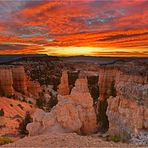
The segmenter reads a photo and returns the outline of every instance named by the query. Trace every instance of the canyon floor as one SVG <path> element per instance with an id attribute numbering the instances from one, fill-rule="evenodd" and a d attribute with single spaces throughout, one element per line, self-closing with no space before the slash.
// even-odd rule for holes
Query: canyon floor
<path id="1" fill-rule="evenodd" d="M 127 148 L 136 147 L 136 146 L 129 144 L 119 142 L 119 143 L 112 142 L 108 142 L 101 139 L 94 135 L 90 136 L 80 136 L 75 133 L 66 133 L 62 134 L 51 134 L 35 136 L 30 137 L 26 137 L 15 142 L 7 145 L 4 145 L 4 147 L 68 147 L 72 148 L 77 147 L 123 147 Z"/>

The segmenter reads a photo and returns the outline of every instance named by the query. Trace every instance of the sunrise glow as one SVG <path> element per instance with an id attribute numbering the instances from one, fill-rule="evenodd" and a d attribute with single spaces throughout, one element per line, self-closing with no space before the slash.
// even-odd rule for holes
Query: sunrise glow
<path id="1" fill-rule="evenodd" d="M 63 56 L 85 55 L 88 56 L 121 56 L 148 57 L 148 0 L 135 1 L 137 0 L 129 1 L 121 0 L 120 3 L 113 0 L 109 1 L 92 0 L 80 1 L 71 1 L 73 0 L 61 1 L 56 0 L 54 1 L 41 1 L 43 0 L 35 1 L 6 1 L 2 0 L 0 3 L 0 54 L 15 54 L 42 53 L 50 55 Z"/>

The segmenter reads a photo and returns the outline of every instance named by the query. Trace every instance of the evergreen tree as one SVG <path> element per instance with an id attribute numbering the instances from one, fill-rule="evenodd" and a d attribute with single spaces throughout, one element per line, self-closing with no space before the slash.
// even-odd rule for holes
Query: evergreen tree
<path id="1" fill-rule="evenodd" d="M 39 94 L 39 99 L 36 100 L 36 104 L 38 108 L 43 109 L 44 108 L 46 104 L 46 100 L 45 100 L 43 92 Z"/>

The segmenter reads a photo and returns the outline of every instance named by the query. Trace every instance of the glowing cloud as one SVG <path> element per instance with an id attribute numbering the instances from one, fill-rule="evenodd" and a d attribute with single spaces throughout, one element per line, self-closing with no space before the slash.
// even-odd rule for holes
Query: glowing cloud
<path id="1" fill-rule="evenodd" d="M 62 1 L 57 0 L 51 1 L 37 0 L 39 1 L 10 1 L 0 0 L 0 54 L 15 53 L 46 53 L 52 55 L 89 55 L 96 56 L 94 55 L 106 56 L 120 56 L 121 54 L 125 56 L 148 56 L 147 49 L 148 51 L 148 1 L 144 0 L 136 1 L 138 0 L 129 1 L 121 0 L 120 3 L 114 0 L 106 1 L 95 0 L 75 1 L 70 0 Z"/>

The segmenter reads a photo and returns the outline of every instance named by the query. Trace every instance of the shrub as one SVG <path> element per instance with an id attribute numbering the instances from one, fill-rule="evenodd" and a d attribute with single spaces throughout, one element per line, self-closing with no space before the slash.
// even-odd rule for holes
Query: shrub
<path id="1" fill-rule="evenodd" d="M 58 102 L 57 96 L 53 96 L 51 93 L 51 97 L 47 103 L 47 105 L 46 110 L 49 111 L 55 106 Z"/>
<path id="2" fill-rule="evenodd" d="M 32 119 L 29 112 L 27 112 L 24 119 L 22 121 L 19 125 L 19 133 L 22 135 L 28 135 L 28 131 L 26 129 L 27 124 L 32 122 Z"/>
<path id="3" fill-rule="evenodd" d="M 44 105 L 45 107 L 46 101 L 44 98 L 40 98 L 36 100 L 36 104 L 38 108 L 43 109 Z"/>
<path id="4" fill-rule="evenodd" d="M 13 104 L 10 104 L 11 107 L 13 107 Z"/>
<path id="5" fill-rule="evenodd" d="M 8 137 L 4 136 L 3 136 L 1 137 L 0 138 L 0 145 L 2 145 L 7 144 L 12 142 L 12 139 Z"/>
<path id="6" fill-rule="evenodd" d="M 2 108 L 0 111 L 0 116 L 4 116 L 4 110 Z"/>
<path id="7" fill-rule="evenodd" d="M 36 100 L 36 104 L 38 108 L 43 109 L 46 103 L 46 100 L 45 100 L 43 92 L 39 94 L 39 99 Z"/>
<path id="8" fill-rule="evenodd" d="M 23 110 L 25 108 L 20 104 L 16 105 L 21 109 Z"/>
<path id="9" fill-rule="evenodd" d="M 112 141 L 117 142 L 121 141 L 121 137 L 118 135 L 113 135 L 111 138 Z"/>

